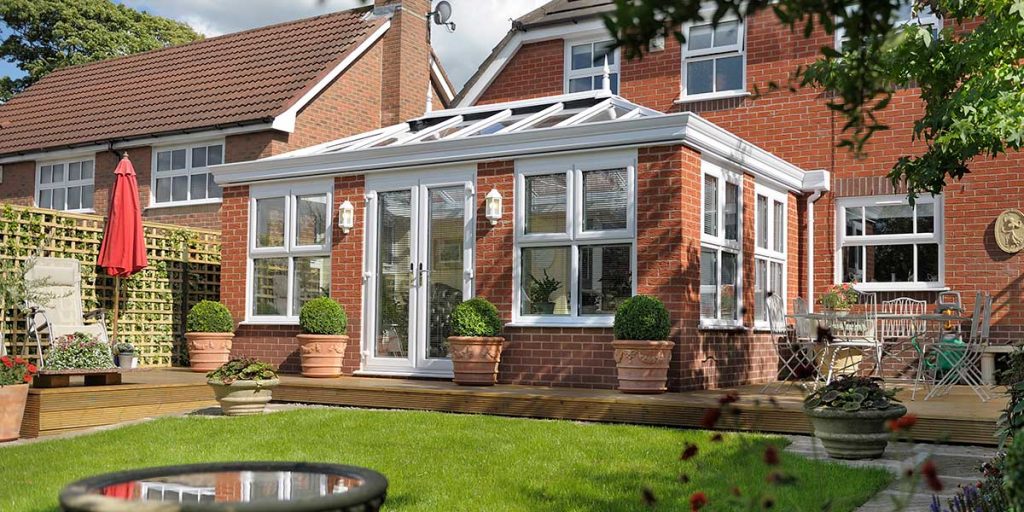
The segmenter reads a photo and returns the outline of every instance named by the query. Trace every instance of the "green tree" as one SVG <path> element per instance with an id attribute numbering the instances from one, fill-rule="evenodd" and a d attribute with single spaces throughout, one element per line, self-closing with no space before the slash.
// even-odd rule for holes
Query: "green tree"
<path id="1" fill-rule="evenodd" d="M 912 198 L 922 192 L 939 193 L 950 178 L 958 179 L 968 172 L 971 160 L 1020 150 L 1024 141 L 1024 0 L 915 0 L 908 4 L 914 12 L 930 9 L 944 17 L 944 28 L 936 38 L 931 27 L 917 24 L 899 25 L 897 13 L 907 8 L 908 0 L 716 0 L 710 19 L 713 23 L 728 15 L 744 17 L 769 9 L 781 24 L 808 37 L 820 30 L 832 35 L 841 29 L 848 39 L 840 51 L 828 46 L 822 47 L 817 61 L 794 70 L 791 87 L 815 87 L 833 92 L 826 105 L 846 118 L 840 144 L 861 155 L 873 133 L 888 128 L 876 115 L 887 107 L 896 90 L 919 86 L 924 112 L 914 125 L 914 137 L 926 143 L 921 155 L 901 157 L 888 174 L 895 184 L 905 180 Z M 702 20 L 701 0 L 616 0 L 616 10 L 604 20 L 628 58 L 642 57 L 649 41 L 656 36 L 673 36 L 683 42 L 682 23 Z M 770 82 L 769 89 L 782 87 Z"/>
<path id="2" fill-rule="evenodd" d="M 10 33 L 0 45 L 0 58 L 14 63 L 27 74 L 21 78 L 0 77 L 0 101 L 5 101 L 53 70 L 67 66 L 101 60 L 194 41 L 202 37 L 185 24 L 134 10 L 107 0 L 0 0 L 0 22 Z"/>

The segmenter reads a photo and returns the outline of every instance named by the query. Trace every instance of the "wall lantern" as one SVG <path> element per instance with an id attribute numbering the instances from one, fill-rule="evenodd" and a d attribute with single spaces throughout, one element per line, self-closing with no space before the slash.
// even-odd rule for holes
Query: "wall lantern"
<path id="1" fill-rule="evenodd" d="M 346 200 L 339 206 L 339 224 L 344 234 L 348 234 L 354 226 L 355 216 L 355 211 L 354 207 L 350 201 Z"/>
<path id="2" fill-rule="evenodd" d="M 485 213 L 486 217 L 490 222 L 492 226 L 496 225 L 502 216 L 502 195 L 494 188 L 485 196 Z"/>

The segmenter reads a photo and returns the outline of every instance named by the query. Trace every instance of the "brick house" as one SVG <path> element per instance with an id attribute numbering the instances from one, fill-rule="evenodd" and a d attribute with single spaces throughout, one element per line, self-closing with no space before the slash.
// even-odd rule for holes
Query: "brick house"
<path id="1" fill-rule="evenodd" d="M 119 153 L 127 151 L 138 174 L 140 200 L 146 220 L 203 228 L 220 229 L 221 190 L 211 178 L 208 166 L 257 159 L 370 130 L 447 105 L 454 96 L 453 88 L 430 49 L 428 29 L 421 19 L 429 10 L 428 0 L 378 1 L 376 5 L 215 37 L 188 44 L 54 71 L 0 107 L 0 202 L 104 215 Z"/>

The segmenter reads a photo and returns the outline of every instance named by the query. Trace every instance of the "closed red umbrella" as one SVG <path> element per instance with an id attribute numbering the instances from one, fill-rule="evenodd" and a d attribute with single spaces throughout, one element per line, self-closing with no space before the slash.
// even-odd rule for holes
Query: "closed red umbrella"
<path id="1" fill-rule="evenodd" d="M 148 265 L 135 170 L 125 152 L 115 170 L 115 181 L 111 192 L 108 210 L 108 217 L 97 263 L 104 268 L 107 274 L 115 277 L 115 290 L 113 324 L 113 339 L 117 338 L 117 331 L 120 278 L 130 276 L 142 270 Z"/>

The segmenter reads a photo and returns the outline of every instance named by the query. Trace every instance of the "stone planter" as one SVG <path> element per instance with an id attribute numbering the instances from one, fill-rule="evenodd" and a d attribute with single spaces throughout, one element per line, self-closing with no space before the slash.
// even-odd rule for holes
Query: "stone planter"
<path id="1" fill-rule="evenodd" d="M 335 378 L 340 376 L 342 372 L 343 356 L 350 337 L 343 335 L 339 336 L 329 335 L 297 334 L 301 361 L 301 376 L 315 378 Z"/>
<path id="2" fill-rule="evenodd" d="M 241 380 L 235 381 L 228 385 L 212 380 L 208 380 L 208 385 L 212 388 L 224 414 L 228 416 L 259 415 L 264 412 L 266 404 L 270 402 L 272 397 L 272 389 L 281 382 L 277 379 L 270 379 L 258 382 L 250 380 Z"/>
<path id="3" fill-rule="evenodd" d="M 454 382 L 461 385 L 468 385 L 487 386 L 494 385 L 497 381 L 499 363 L 504 341 L 503 337 L 458 337 L 454 336 L 448 338 L 450 348 L 449 352 L 454 368 Z"/>
<path id="4" fill-rule="evenodd" d="M 869 459 L 878 458 L 883 455 L 891 435 L 887 430 L 885 425 L 887 421 L 901 417 L 908 412 L 904 406 L 895 404 L 886 410 L 867 410 L 852 412 L 824 408 L 804 409 L 812 424 L 815 437 L 819 438 L 830 457 L 841 459 Z"/>
<path id="5" fill-rule="evenodd" d="M 19 384 L 15 385 L 0 386 L 0 442 L 4 442 L 16 440 L 20 437 L 20 429 L 25 410 L 29 388 L 29 384 Z"/>
<path id="6" fill-rule="evenodd" d="M 193 372 L 204 373 L 214 370 L 229 361 L 233 337 L 233 333 L 186 333 L 191 368 Z"/>
<path id="7" fill-rule="evenodd" d="M 672 355 L 671 351 L 675 344 L 670 341 L 624 340 L 614 340 L 613 344 L 619 383 L 619 390 L 624 393 L 635 394 L 657 394 L 664 393 L 667 389 L 667 373 Z"/>

